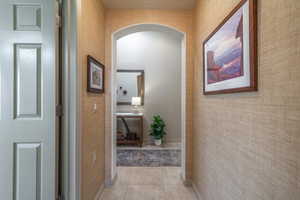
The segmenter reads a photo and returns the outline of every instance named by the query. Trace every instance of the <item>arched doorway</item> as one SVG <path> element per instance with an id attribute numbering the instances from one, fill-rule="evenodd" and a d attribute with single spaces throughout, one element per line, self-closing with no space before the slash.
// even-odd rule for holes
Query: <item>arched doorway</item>
<path id="1" fill-rule="evenodd" d="M 107 149 L 106 155 L 108 159 L 106 159 L 106 184 L 112 184 L 117 175 L 116 164 L 117 155 L 116 150 L 116 114 L 116 91 L 116 75 L 117 44 L 117 40 L 128 35 L 139 32 L 148 31 L 166 31 L 175 33 L 180 35 L 181 41 L 181 132 L 181 174 L 183 181 L 186 181 L 186 33 L 184 33 L 171 27 L 159 24 L 136 24 L 138 25 L 133 25 L 120 29 L 112 34 L 112 50 L 111 71 L 110 75 L 111 81 L 111 109 L 111 121 L 111 133 L 106 136 L 106 142 L 110 142 L 109 149 Z"/>

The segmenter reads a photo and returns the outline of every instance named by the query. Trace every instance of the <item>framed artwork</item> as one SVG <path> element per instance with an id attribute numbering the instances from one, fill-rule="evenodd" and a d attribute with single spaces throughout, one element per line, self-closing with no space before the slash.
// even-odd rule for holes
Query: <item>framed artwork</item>
<path id="1" fill-rule="evenodd" d="M 224 20 L 209 36 L 203 43 L 203 91 L 205 95 L 241 92 L 253 91 L 257 91 L 257 27 L 256 23 L 257 17 L 256 0 L 242 0 Z"/>
<path id="2" fill-rule="evenodd" d="M 87 91 L 93 93 L 104 93 L 104 65 L 97 61 L 97 60 L 90 56 L 88 56 L 87 62 L 88 60 L 87 67 L 88 67 L 87 74 L 87 82 L 88 80 L 87 87 Z"/>

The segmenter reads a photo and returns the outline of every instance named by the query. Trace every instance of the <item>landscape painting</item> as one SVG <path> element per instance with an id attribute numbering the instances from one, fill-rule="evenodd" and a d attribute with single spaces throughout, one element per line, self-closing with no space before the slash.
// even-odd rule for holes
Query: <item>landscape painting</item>
<path id="1" fill-rule="evenodd" d="M 206 53 L 207 59 L 207 83 L 210 84 L 242 76 L 243 74 L 243 16 L 242 9 L 239 9 L 224 25 L 207 43 L 207 49 Z"/>
<path id="2" fill-rule="evenodd" d="M 217 93 L 230 92 L 229 90 L 240 88 L 249 89 L 251 86 L 251 72 L 250 67 L 255 63 L 250 60 L 250 54 L 255 52 L 250 52 L 249 48 L 252 44 L 254 38 L 251 35 L 249 27 L 252 23 L 249 13 L 252 12 L 250 9 L 254 2 L 250 0 L 243 0 L 234 10 L 209 37 L 204 43 L 203 47 L 204 57 L 204 93 Z M 250 6 L 249 1 L 252 3 Z M 246 83 L 242 83 L 243 80 Z M 237 90 L 241 92 L 241 89 Z"/>

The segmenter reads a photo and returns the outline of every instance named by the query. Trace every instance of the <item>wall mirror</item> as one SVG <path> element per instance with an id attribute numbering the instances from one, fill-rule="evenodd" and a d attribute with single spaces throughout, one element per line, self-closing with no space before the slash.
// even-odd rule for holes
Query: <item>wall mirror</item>
<path id="1" fill-rule="evenodd" d="M 120 105 L 131 105 L 133 96 L 134 97 L 140 97 L 141 99 L 141 105 L 144 105 L 144 87 L 145 89 L 144 82 L 144 70 L 117 70 L 117 104 Z"/>

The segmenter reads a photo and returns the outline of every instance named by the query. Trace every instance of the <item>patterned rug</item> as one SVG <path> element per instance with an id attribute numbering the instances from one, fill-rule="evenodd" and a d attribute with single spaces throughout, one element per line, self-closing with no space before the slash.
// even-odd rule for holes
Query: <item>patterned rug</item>
<path id="1" fill-rule="evenodd" d="M 152 167 L 173 166 L 180 166 L 181 164 L 181 150 L 179 149 L 165 149 L 161 148 L 155 149 L 131 148 L 118 148 L 117 151 L 117 166 L 135 166 Z"/>

